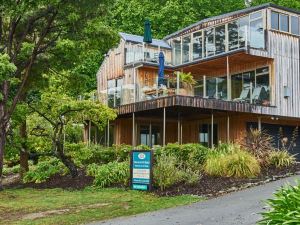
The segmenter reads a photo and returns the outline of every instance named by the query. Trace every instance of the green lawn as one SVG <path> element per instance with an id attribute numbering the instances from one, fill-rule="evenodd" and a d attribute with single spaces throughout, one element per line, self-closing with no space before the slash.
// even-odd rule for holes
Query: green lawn
<path id="1" fill-rule="evenodd" d="M 54 189 L 40 190 L 39 189 L 11 189 L 0 192 L 0 224 L 57 224 L 80 224 L 97 220 L 101 220 L 120 216 L 124 216 L 182 205 L 200 201 L 199 197 L 184 195 L 186 196 L 168 197 L 158 197 L 152 194 L 135 191 L 119 189 L 103 189 L 99 190 L 91 188 L 83 190 L 70 191 L 59 189 Z"/>

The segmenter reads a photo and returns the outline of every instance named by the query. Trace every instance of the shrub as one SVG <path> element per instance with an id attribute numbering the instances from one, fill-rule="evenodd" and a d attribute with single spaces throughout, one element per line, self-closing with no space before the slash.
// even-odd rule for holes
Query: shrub
<path id="1" fill-rule="evenodd" d="M 236 177 L 240 178 L 245 177 L 253 177 L 257 176 L 260 172 L 260 166 L 256 158 L 249 153 L 241 149 L 240 150 L 240 146 L 233 144 L 226 144 L 228 145 L 225 149 L 225 145 L 222 146 L 222 150 L 218 151 L 218 149 L 214 149 L 208 154 L 207 159 L 204 165 L 204 171 L 208 174 L 213 176 L 232 177 Z"/>
<path id="2" fill-rule="evenodd" d="M 260 172 L 260 166 L 256 158 L 247 152 L 242 150 L 237 152 L 230 154 L 227 155 L 224 160 L 225 168 L 226 175 L 229 177 L 233 177 L 240 178 L 244 177 L 251 178 L 257 176 Z"/>
<path id="3" fill-rule="evenodd" d="M 172 186 L 173 185 L 183 182 L 187 184 L 194 184 L 198 182 L 200 177 L 200 172 L 199 168 L 195 170 L 195 169 L 190 167 L 186 167 L 174 156 L 172 155 L 162 154 L 156 159 L 156 163 L 154 167 L 154 179 L 155 185 L 159 187 L 161 190 L 165 190 L 167 188 Z"/>
<path id="4" fill-rule="evenodd" d="M 294 155 L 291 155 L 287 150 L 283 150 L 275 151 L 275 150 L 271 152 L 268 159 L 268 164 L 271 165 L 275 166 L 277 168 L 288 167 L 294 164 L 295 164 L 296 160 Z"/>
<path id="5" fill-rule="evenodd" d="M 130 151 L 132 147 L 128 145 L 116 145 L 112 147 L 106 147 L 99 145 L 92 145 L 88 146 L 82 143 L 80 144 L 70 144 L 66 146 L 66 149 L 69 155 L 73 158 L 76 165 L 81 166 L 86 166 L 94 163 L 99 164 L 106 164 L 113 161 L 124 161 L 128 160 Z"/>
<path id="6" fill-rule="evenodd" d="M 129 162 L 118 162 L 114 161 L 104 165 L 100 165 L 92 164 L 88 166 L 87 173 L 89 175 L 95 177 L 94 181 L 94 185 L 99 187 L 101 188 L 108 187 L 114 185 L 128 185 L 129 180 L 130 176 L 129 166 Z"/>
<path id="7" fill-rule="evenodd" d="M 204 163 L 206 157 L 208 152 L 209 152 L 209 149 L 199 144 L 188 144 L 180 145 L 176 143 L 174 144 L 169 144 L 162 149 L 163 152 L 168 155 L 172 155 L 174 156 L 180 161 L 184 163 L 192 160 L 201 164 Z"/>
<path id="8" fill-rule="evenodd" d="M 280 189 L 280 190 L 275 193 L 274 199 L 269 199 L 267 205 L 272 208 L 268 211 L 262 213 L 263 219 L 258 224 L 265 225 L 290 224 L 300 224 L 300 200 L 299 202 L 300 196 L 300 184 L 298 183 L 295 187 L 290 185 Z"/>
<path id="9" fill-rule="evenodd" d="M 162 190 L 164 190 L 169 187 L 177 183 L 181 182 L 183 178 L 182 173 L 179 169 L 178 171 L 177 164 L 178 162 L 175 156 L 163 154 L 158 158 L 156 160 L 156 164 L 154 167 L 154 181 L 157 186 Z"/>
<path id="10" fill-rule="evenodd" d="M 264 166 L 267 165 L 268 159 L 268 157 L 270 153 L 274 148 L 273 147 L 274 141 L 272 136 L 270 135 L 264 130 L 253 129 L 251 128 L 249 132 L 248 131 L 244 139 L 240 141 L 243 148 L 247 150 L 258 159 L 259 163 Z"/>
<path id="11" fill-rule="evenodd" d="M 1 173 L 5 176 L 11 174 L 15 174 L 19 173 L 20 167 L 19 163 L 18 165 L 16 165 L 12 167 L 8 167 L 4 166 L 3 168 L 3 172 Z"/>
<path id="12" fill-rule="evenodd" d="M 56 174 L 64 174 L 68 171 L 66 167 L 61 163 L 59 159 L 53 158 L 47 158 L 47 160 L 39 162 L 36 166 L 32 167 L 25 175 L 23 179 L 25 183 L 31 182 L 40 183 L 45 181 L 52 176 Z"/>

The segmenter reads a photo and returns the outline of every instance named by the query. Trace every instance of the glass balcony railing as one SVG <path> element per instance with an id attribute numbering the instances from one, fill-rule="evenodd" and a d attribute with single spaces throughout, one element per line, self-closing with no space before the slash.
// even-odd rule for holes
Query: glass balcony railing
<path id="1" fill-rule="evenodd" d="M 100 92 L 100 98 L 111 107 L 116 107 L 118 106 L 136 102 L 151 100 L 163 97 L 177 95 L 183 96 L 200 97 L 210 99 L 215 99 L 225 101 L 242 102 L 259 105 L 270 106 L 271 98 L 270 99 L 271 88 L 268 83 L 268 73 L 256 75 L 252 82 L 249 78 L 249 73 L 243 73 L 245 74 L 232 75 L 229 82 L 226 77 L 213 77 L 199 76 L 195 79 L 189 82 L 180 79 L 179 76 L 173 75 L 167 77 L 159 80 L 157 76 L 151 79 L 148 79 L 136 84 L 128 84 L 113 88 Z M 229 92 L 227 87 L 231 87 Z M 231 82 L 229 86 L 227 83 Z"/>

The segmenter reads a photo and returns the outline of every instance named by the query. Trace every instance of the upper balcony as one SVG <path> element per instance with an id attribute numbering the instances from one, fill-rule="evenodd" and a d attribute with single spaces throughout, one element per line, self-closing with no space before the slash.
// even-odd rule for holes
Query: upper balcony
<path id="1" fill-rule="evenodd" d="M 192 32 L 192 31 L 187 34 L 172 35 L 167 37 L 167 41 L 172 45 L 172 63 L 176 66 L 183 66 L 187 64 L 198 62 L 205 59 L 209 59 L 214 57 L 219 56 L 242 49 L 246 49 L 248 47 L 256 49 L 265 50 L 266 10 L 260 10 L 239 18 L 230 20 L 230 22 L 224 23 L 220 23 L 214 26 L 209 26 L 203 29 L 198 29 Z"/>

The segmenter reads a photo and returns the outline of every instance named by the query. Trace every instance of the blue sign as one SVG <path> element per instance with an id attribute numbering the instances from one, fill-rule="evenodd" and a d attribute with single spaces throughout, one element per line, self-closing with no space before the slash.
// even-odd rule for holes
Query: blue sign
<path id="1" fill-rule="evenodd" d="M 133 150 L 131 156 L 131 183 L 132 189 L 139 190 L 149 190 L 151 189 L 152 179 L 152 152 L 150 151 L 145 151 Z"/>

